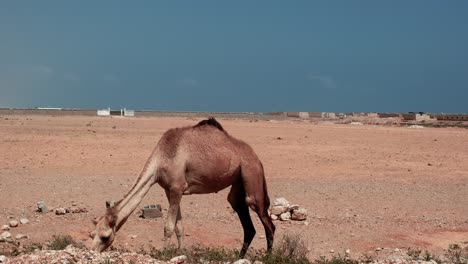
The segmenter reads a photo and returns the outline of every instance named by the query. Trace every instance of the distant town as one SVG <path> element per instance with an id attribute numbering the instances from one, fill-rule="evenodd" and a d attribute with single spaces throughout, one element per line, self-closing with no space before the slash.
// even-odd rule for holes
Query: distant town
<path id="1" fill-rule="evenodd" d="M 220 118 L 236 118 L 265 120 L 270 119 L 285 119 L 289 118 L 318 120 L 343 120 L 356 118 L 381 119 L 404 121 L 427 122 L 442 121 L 447 122 L 459 122 L 468 121 L 468 114 L 456 114 L 434 113 L 417 112 L 399 113 L 357 112 L 342 113 L 328 112 L 230 112 L 197 112 L 183 111 L 179 112 L 175 111 L 141 110 L 130 110 L 125 108 L 117 109 L 106 108 L 104 109 L 82 109 L 60 108 L 38 107 L 29 109 L 9 108 L 0 108 L 0 115 L 41 115 L 100 116 L 142 117 L 159 117 L 163 116 L 172 117 L 202 117 L 212 116 Z"/>

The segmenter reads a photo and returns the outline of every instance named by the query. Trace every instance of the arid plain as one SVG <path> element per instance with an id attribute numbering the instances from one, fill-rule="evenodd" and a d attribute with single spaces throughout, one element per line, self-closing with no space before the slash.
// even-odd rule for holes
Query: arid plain
<path id="1" fill-rule="evenodd" d="M 296 120 L 266 121 L 217 119 L 230 134 L 249 143 L 263 162 L 271 200 L 282 197 L 307 209 L 309 216 L 305 222 L 275 222 L 277 229 L 277 239 L 288 233 L 301 235 L 310 249 L 310 256 L 329 255 L 331 250 L 338 254 L 350 249 L 352 255 L 371 254 L 389 254 L 396 248 L 413 247 L 440 253 L 452 243 L 466 243 L 468 239 L 468 129 L 456 128 L 419 128 L 341 124 Z M 169 128 L 194 125 L 202 119 L 186 118 L 143 118 L 39 116 L 5 116 L 0 116 L 0 225 L 7 224 L 9 220 L 27 217 L 31 222 L 10 230 L 13 236 L 19 233 L 29 235 L 22 243 L 44 242 L 59 234 L 69 235 L 87 244 L 92 219 L 104 213 L 106 200 L 119 200 L 129 190 L 160 137 Z M 241 225 L 226 199 L 229 189 L 216 194 L 183 196 L 182 211 L 188 244 L 239 248 L 243 237 Z M 141 219 L 136 211 L 118 233 L 114 246 L 137 251 L 141 246 L 162 247 L 164 219 Z M 74 206 L 88 209 L 87 213 L 56 215 L 52 212 L 45 214 L 35 212 L 38 200 L 43 200 L 49 208 Z M 140 205 L 161 204 L 165 215 L 167 203 L 163 190 L 155 184 Z M 252 246 L 259 249 L 266 247 L 263 229 L 256 216 L 252 214 L 257 231 Z"/>

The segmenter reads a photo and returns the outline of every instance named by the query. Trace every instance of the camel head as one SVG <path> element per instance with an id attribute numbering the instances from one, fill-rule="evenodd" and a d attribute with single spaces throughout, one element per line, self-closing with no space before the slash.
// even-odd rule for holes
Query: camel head
<path id="1" fill-rule="evenodd" d="M 113 207 L 114 203 L 112 202 L 106 202 L 107 210 L 105 215 L 98 219 L 92 220 L 95 225 L 95 229 L 90 234 L 92 241 L 91 245 L 91 249 L 99 252 L 103 252 L 105 250 L 113 243 L 115 236 L 115 230 L 116 220 L 115 211 Z"/>

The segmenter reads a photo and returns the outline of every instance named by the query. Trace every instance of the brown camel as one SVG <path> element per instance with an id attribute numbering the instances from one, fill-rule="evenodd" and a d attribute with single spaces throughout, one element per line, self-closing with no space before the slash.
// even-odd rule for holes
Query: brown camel
<path id="1" fill-rule="evenodd" d="M 172 235 L 175 229 L 179 248 L 184 248 L 184 232 L 180 207 L 182 195 L 213 193 L 232 186 L 228 196 L 228 201 L 239 216 L 244 232 L 244 240 L 240 255 L 244 256 L 256 232 L 249 213 L 249 207 L 257 213 L 264 227 L 267 240 L 267 250 L 271 251 L 274 237 L 275 227 L 268 214 L 268 210 L 270 203 L 262 164 L 257 156 L 248 144 L 229 135 L 214 118 L 199 122 L 196 126 L 171 129 L 164 133 L 149 158 L 131 190 L 118 202 L 114 205 L 107 203 L 107 210 L 105 215 L 95 222 L 97 228 L 91 233 L 92 241 L 92 249 L 102 252 L 111 245 L 117 232 L 140 203 L 153 184 L 157 183 L 164 189 L 169 202 L 167 219 L 164 229 L 164 245 L 168 246 Z"/>

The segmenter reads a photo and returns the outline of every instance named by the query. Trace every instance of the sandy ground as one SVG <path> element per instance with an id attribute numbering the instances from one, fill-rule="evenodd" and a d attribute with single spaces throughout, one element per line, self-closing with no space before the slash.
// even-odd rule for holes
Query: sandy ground
<path id="1" fill-rule="evenodd" d="M 432 128 L 414 129 L 403 127 L 340 125 L 331 123 L 302 121 L 265 121 L 219 120 L 230 134 L 251 144 L 264 164 L 271 199 L 283 197 L 306 208 L 309 213 L 308 226 L 303 222 L 276 222 L 278 239 L 288 233 L 300 234 L 310 249 L 310 256 L 328 255 L 332 248 L 337 254 L 349 248 L 355 257 L 370 251 L 374 254 L 386 254 L 395 248 L 416 247 L 441 252 L 451 243 L 462 243 L 468 240 L 468 130 L 456 128 Z M 31 237 L 21 243 L 43 242 L 58 234 L 69 234 L 79 241 L 87 242 L 92 219 L 104 212 L 106 200 L 119 200 L 130 188 L 162 133 L 172 127 L 192 125 L 200 120 L 184 118 L 113 118 L 91 117 L 13 116 L 1 116 L 0 121 L 0 224 L 6 224 L 12 218 L 28 217 L 31 222 L 10 230 L 13 236 L 21 232 Z M 235 248 L 240 246 L 243 234 L 240 223 L 226 200 L 228 188 L 216 194 L 183 196 L 182 209 L 187 236 L 186 243 Z M 119 232 L 114 246 L 132 249 L 151 246 L 162 247 L 164 219 L 148 220 L 140 219 L 136 211 Z M 34 212 L 38 200 L 44 200 L 49 207 L 77 205 L 88 209 L 89 213 L 58 215 L 39 213 Z M 140 206 L 159 203 L 167 209 L 167 202 L 161 187 L 154 185 Z M 252 215 L 258 232 L 252 244 L 254 248 L 266 248 L 264 232 L 258 219 Z M 376 253 L 376 247 L 386 248 Z"/>

